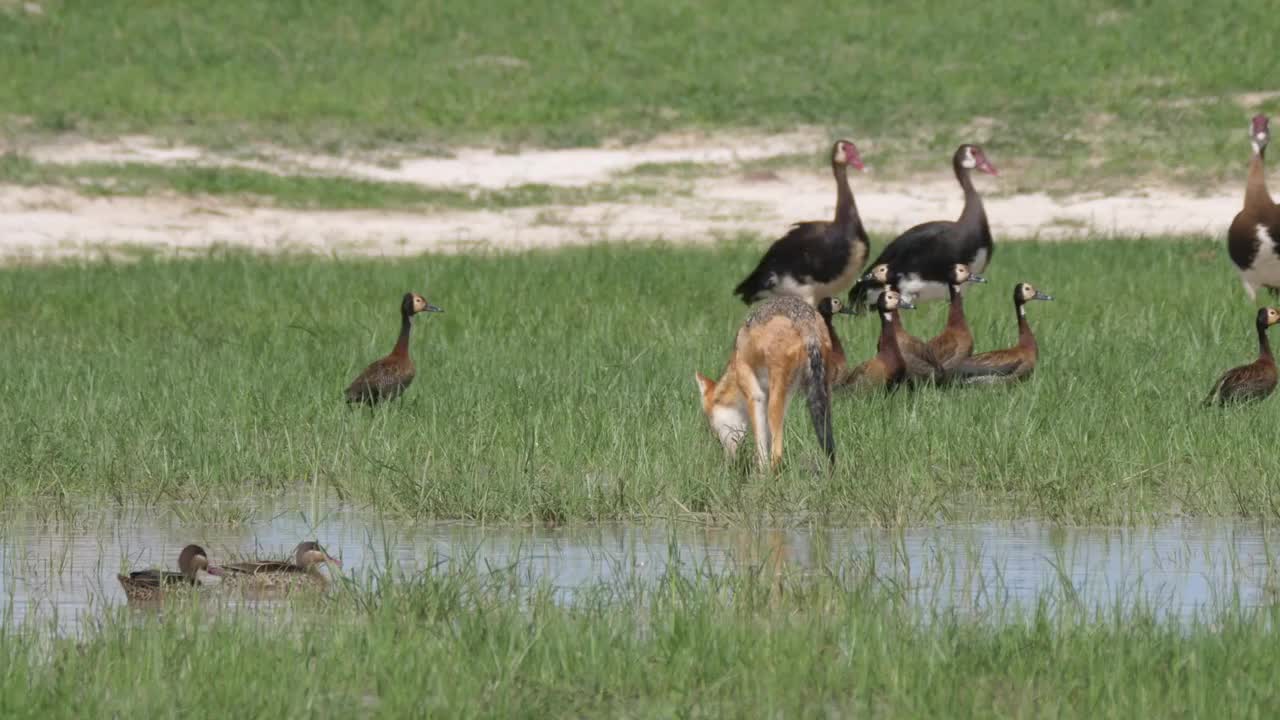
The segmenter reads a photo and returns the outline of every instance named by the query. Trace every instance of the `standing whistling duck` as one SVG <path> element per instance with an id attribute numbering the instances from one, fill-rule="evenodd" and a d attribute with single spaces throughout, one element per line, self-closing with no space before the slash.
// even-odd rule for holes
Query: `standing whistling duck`
<path id="1" fill-rule="evenodd" d="M 831 165 L 837 188 L 837 200 L 834 219 L 830 221 L 811 221 L 795 223 L 787 234 L 773 243 L 753 271 L 733 290 L 748 305 L 769 296 L 788 295 L 799 297 L 815 307 L 822 298 L 842 294 L 852 286 L 869 253 L 869 242 L 858 213 L 847 177 L 847 168 L 850 164 L 861 171 L 864 166 L 856 147 L 848 140 L 838 140 L 833 144 Z"/>
<path id="2" fill-rule="evenodd" d="M 898 293 L 891 289 L 884 289 L 877 298 L 877 307 L 881 317 L 881 331 L 877 345 L 877 355 L 853 369 L 843 381 L 842 386 L 856 389 L 880 387 L 893 390 L 907 378 L 906 365 L 897 341 L 897 331 L 900 324 L 899 309 L 914 309 L 914 305 L 902 299 Z"/>
<path id="3" fill-rule="evenodd" d="M 325 584 L 325 577 L 318 571 L 321 565 L 328 563 L 341 567 L 341 561 L 328 555 L 317 541 L 303 541 L 295 547 L 292 560 L 257 560 L 224 564 L 226 581 L 239 584 L 249 582 L 260 588 L 275 587 L 283 588 L 308 583 Z"/>
<path id="4" fill-rule="evenodd" d="M 934 378 L 938 370 L 924 341 L 910 334 L 900 320 L 894 324 L 897 344 L 907 368 L 907 381 L 917 381 Z M 897 282 L 900 278 L 900 274 L 893 272 L 887 264 L 881 263 L 875 265 L 862 277 L 862 281 L 875 284 L 879 287 L 888 287 L 898 292 Z M 855 314 L 851 308 L 850 314 Z"/>
<path id="5" fill-rule="evenodd" d="M 1253 154 L 1249 168 L 1243 209 L 1235 216 L 1228 230 L 1228 246 L 1229 256 L 1237 267 L 1250 301 L 1255 300 L 1257 288 L 1267 288 L 1273 295 L 1280 294 L 1280 207 L 1274 203 L 1266 187 L 1265 176 L 1264 155 L 1269 139 L 1269 123 L 1266 115 L 1257 115 L 1252 119 L 1250 133 Z"/>
<path id="6" fill-rule="evenodd" d="M 956 264 L 966 264 L 979 274 L 986 269 L 993 252 L 993 242 L 982 201 L 972 182 L 971 171 L 975 169 L 993 175 L 999 174 L 978 145 L 966 144 L 958 148 L 953 157 L 953 171 L 964 193 L 965 205 L 958 220 L 929 222 L 912 227 L 888 244 L 872 265 L 889 264 L 898 276 L 897 287 L 902 297 L 910 301 L 925 301 L 947 297 L 951 269 Z M 850 294 L 850 305 L 871 304 L 883 286 L 860 281 Z"/>
<path id="7" fill-rule="evenodd" d="M 950 302 L 946 324 L 942 332 L 927 342 L 927 352 L 932 363 L 942 374 L 955 367 L 958 363 L 972 355 L 974 345 L 972 332 L 969 327 L 964 313 L 962 287 L 966 282 L 985 283 L 985 278 L 971 272 L 968 266 L 961 264 L 953 266 L 951 280 L 949 287 Z"/>
<path id="8" fill-rule="evenodd" d="M 422 312 L 444 312 L 441 308 L 432 305 L 422 296 L 411 292 L 404 295 L 401 306 L 401 330 L 395 346 L 389 355 L 370 364 L 351 384 L 345 391 L 347 403 L 363 402 L 371 406 L 380 402 L 394 400 L 411 384 L 415 376 L 415 368 L 409 353 L 409 342 L 413 316 Z"/>
<path id="9" fill-rule="evenodd" d="M 1256 319 L 1256 328 L 1259 346 L 1258 358 L 1252 363 L 1231 369 L 1218 379 L 1204 403 L 1208 405 L 1265 399 L 1273 392 L 1277 384 L 1277 367 L 1270 348 L 1267 333 L 1269 327 L 1280 322 L 1280 310 L 1270 307 L 1258 309 Z"/>
<path id="10" fill-rule="evenodd" d="M 832 349 L 831 355 L 834 371 L 830 374 L 834 381 L 842 377 L 847 368 L 847 357 L 842 344 L 833 324 L 833 315 L 838 314 L 853 314 L 837 297 L 829 297 L 820 302 L 817 309 L 823 319 L 830 337 Z"/>
<path id="11" fill-rule="evenodd" d="M 1052 301 L 1052 297 L 1036 289 L 1028 283 L 1015 284 L 1013 299 L 1018 319 L 1019 336 L 1017 344 L 1010 348 L 983 353 L 969 357 L 956 364 L 947 375 L 947 379 L 968 383 L 994 383 L 1021 380 L 1031 375 L 1038 361 L 1038 348 L 1036 340 L 1026 319 L 1025 304 L 1033 300 Z"/>
<path id="12" fill-rule="evenodd" d="M 193 543 L 183 548 L 178 559 L 179 572 L 156 569 L 133 572 L 127 575 L 117 575 L 118 580 L 125 592 L 127 599 L 133 601 L 148 601 L 160 598 L 166 588 L 199 585 L 199 573 L 203 571 L 210 575 L 218 576 L 223 575 L 223 569 L 209 564 L 207 556 L 203 548 Z"/>

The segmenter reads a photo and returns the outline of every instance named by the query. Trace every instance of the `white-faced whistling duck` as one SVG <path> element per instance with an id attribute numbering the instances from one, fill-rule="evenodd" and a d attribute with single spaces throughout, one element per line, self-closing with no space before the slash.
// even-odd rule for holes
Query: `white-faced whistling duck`
<path id="1" fill-rule="evenodd" d="M 757 461 L 761 469 L 776 468 L 782 459 L 784 422 L 788 404 L 797 389 L 804 387 L 810 417 L 820 444 L 831 462 L 836 461 L 830 402 L 831 383 L 836 363 L 829 334 L 822 318 L 814 307 L 794 296 L 778 296 L 763 302 L 751 312 L 737 333 L 731 356 L 718 382 L 695 372 L 703 412 L 728 457 L 735 457 L 750 424 L 755 440 Z"/>
<path id="2" fill-rule="evenodd" d="M 934 378 L 938 371 L 928 350 L 926 342 L 910 334 L 900 319 L 894 325 L 898 347 L 907 368 L 907 380 L 912 383 Z M 877 284 L 880 288 L 887 287 L 897 291 L 897 283 L 901 275 L 892 271 L 887 264 L 880 263 L 871 267 L 862 279 Z M 878 290 L 875 301 L 878 301 Z M 855 311 L 851 307 L 851 314 Z"/>
<path id="3" fill-rule="evenodd" d="M 947 320 L 942 332 L 926 343 L 930 361 L 941 373 L 945 373 L 955 367 L 958 363 L 972 355 L 974 345 L 973 336 L 964 314 L 962 286 L 967 282 L 982 283 L 987 282 L 982 276 L 971 273 L 968 266 L 961 264 L 953 265 L 949 289 L 950 295 L 950 303 Z"/>
<path id="4" fill-rule="evenodd" d="M 1274 296 L 1280 291 L 1280 207 L 1274 202 L 1267 189 L 1265 178 L 1264 155 L 1269 139 L 1269 122 L 1266 115 L 1257 115 L 1251 120 L 1250 137 L 1253 153 L 1248 173 L 1243 209 L 1234 218 L 1228 230 L 1228 247 L 1229 255 L 1239 271 L 1242 281 L 1251 301 L 1255 299 L 1258 288 L 1268 288 Z"/>
<path id="5" fill-rule="evenodd" d="M 444 312 L 441 308 L 432 305 L 422 296 L 411 292 L 404 295 L 401 305 L 401 327 L 398 339 L 391 353 L 369 365 L 350 385 L 345 392 L 347 403 L 365 403 L 371 406 L 380 402 L 394 400 L 411 384 L 415 376 L 415 367 L 409 352 L 409 341 L 413 317 L 422 312 Z"/>
<path id="6" fill-rule="evenodd" d="M 993 175 L 998 173 L 978 145 L 960 145 L 953 156 L 953 171 L 964 193 L 965 205 L 957 221 L 932 221 L 912 227 L 888 244 L 872 264 L 889 264 L 898 275 L 897 289 L 905 300 L 918 302 L 946 298 L 951 266 L 964 263 L 980 274 L 986 269 L 993 252 L 993 242 L 982 201 L 972 182 L 971 171 L 975 169 Z M 859 282 L 851 292 L 849 305 L 855 306 L 872 304 L 883 286 L 868 282 Z"/>
<path id="7" fill-rule="evenodd" d="M 996 383 L 1020 380 L 1032 375 L 1038 359 L 1038 346 L 1034 335 L 1027 321 L 1025 304 L 1033 300 L 1052 301 L 1052 297 L 1036 289 L 1028 283 L 1018 283 L 1014 288 L 1013 298 L 1017 314 L 1019 334 L 1017 344 L 1010 348 L 973 355 L 957 363 L 946 376 L 948 380 L 966 383 Z"/>
<path id="8" fill-rule="evenodd" d="M 303 541 L 296 546 L 291 560 L 255 560 L 224 564 L 225 581 L 239 585 L 249 583 L 259 589 L 284 588 L 312 583 L 325 584 L 326 578 L 318 571 L 323 564 L 328 563 L 341 567 L 341 561 L 332 557 L 315 541 Z"/>
<path id="9" fill-rule="evenodd" d="M 819 303 L 818 310 L 824 321 L 831 341 L 833 362 L 831 366 L 835 369 L 831 375 L 833 383 L 840 379 L 847 369 L 847 357 L 841 341 L 833 323 L 833 317 L 837 314 L 852 314 L 851 310 L 841 301 L 835 297 L 829 297 Z"/>
<path id="10" fill-rule="evenodd" d="M 116 575 L 129 601 L 147 601 L 159 599 L 167 588 L 199 586 L 198 575 L 202 571 L 215 576 L 223 575 L 223 569 L 210 565 L 204 549 L 198 545 L 190 544 L 183 548 L 178 559 L 179 572 L 156 569 L 131 572 L 127 575 Z"/>
<path id="11" fill-rule="evenodd" d="M 897 328 L 900 324 L 899 309 L 913 309 L 914 305 L 902 299 L 897 292 L 888 288 L 877 296 L 877 308 L 881 318 L 881 330 L 877 345 L 877 354 L 853 369 L 841 383 L 842 387 L 854 389 L 873 388 L 894 389 L 907 378 L 906 365 L 897 341 Z"/>
<path id="12" fill-rule="evenodd" d="M 1268 328 L 1280 322 L 1280 310 L 1270 307 L 1258 309 L 1256 317 L 1256 328 L 1259 346 L 1258 358 L 1253 363 L 1233 368 L 1220 377 L 1204 402 L 1205 405 L 1221 404 L 1264 399 L 1273 392 L 1277 384 L 1277 368 L 1269 344 L 1267 333 Z"/>
<path id="13" fill-rule="evenodd" d="M 832 147 L 831 168 L 836 181 L 837 199 L 834 219 L 830 221 L 812 221 L 795 223 L 787 234 L 773 243 L 753 271 L 733 291 L 749 304 L 769 296 L 788 295 L 800 297 L 814 307 L 824 297 L 842 294 L 852 286 L 869 253 L 869 241 L 860 219 L 847 176 L 847 166 L 863 169 L 863 164 L 855 146 L 847 140 L 837 140 Z"/>

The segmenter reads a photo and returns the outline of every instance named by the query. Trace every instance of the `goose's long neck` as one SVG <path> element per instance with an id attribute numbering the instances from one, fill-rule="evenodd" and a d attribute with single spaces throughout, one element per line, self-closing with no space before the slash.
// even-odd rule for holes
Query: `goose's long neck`
<path id="1" fill-rule="evenodd" d="M 1251 160 L 1247 182 L 1245 200 L 1245 207 L 1249 208 L 1264 209 L 1272 207 L 1274 203 L 1266 187 L 1264 155 L 1266 148 L 1259 148 L 1254 154 Z"/>
<path id="2" fill-rule="evenodd" d="M 965 167 L 961 158 L 957 157 L 953 163 L 954 172 L 964 194 L 965 202 L 964 207 L 958 222 L 964 224 L 986 224 L 986 217 L 982 201 L 972 181 L 971 170 Z"/>
<path id="3" fill-rule="evenodd" d="M 1018 318 L 1019 337 L 1018 342 L 1019 346 L 1036 349 L 1036 340 L 1029 324 L 1026 318 L 1025 304 L 1017 304 L 1016 307 Z"/>
<path id="4" fill-rule="evenodd" d="M 949 286 L 950 302 L 947 321 L 947 327 L 959 330 L 964 329 L 967 325 L 963 307 L 963 296 L 958 285 L 951 283 Z"/>
<path id="5" fill-rule="evenodd" d="M 412 325 L 411 316 L 406 313 L 402 313 L 402 319 L 400 333 L 391 355 L 400 356 L 407 356 L 409 351 L 409 342 Z"/>
<path id="6" fill-rule="evenodd" d="M 832 169 L 837 189 L 837 200 L 834 220 L 834 224 L 843 227 L 859 224 L 859 220 L 856 206 L 848 180 L 848 172 L 846 164 L 833 162 Z"/>
<path id="7" fill-rule="evenodd" d="M 1259 359 L 1262 360 L 1274 362 L 1274 360 L 1270 346 L 1267 331 L 1267 325 L 1264 323 L 1259 323 L 1257 327 L 1259 346 Z"/>

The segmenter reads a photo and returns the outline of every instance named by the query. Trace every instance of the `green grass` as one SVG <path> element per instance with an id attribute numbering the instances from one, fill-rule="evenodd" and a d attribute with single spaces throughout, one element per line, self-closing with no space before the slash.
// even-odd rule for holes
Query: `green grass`
<path id="1" fill-rule="evenodd" d="M 7 718 L 110 717 L 746 717 L 1267 717 L 1280 701 L 1274 680 L 1279 664 L 1275 607 L 1253 610 L 1230 604 L 1184 624 L 1161 620 L 1158 608 L 1116 606 L 1089 612 L 1049 594 L 1022 610 L 913 608 L 899 585 L 880 582 L 874 574 L 820 573 L 810 577 L 757 574 L 670 576 L 653 586 L 620 582 L 580 593 L 571 607 L 553 602 L 550 587 L 522 588 L 510 570 L 487 574 L 464 569 L 343 589 L 326 599 L 297 600 L 287 613 L 221 610 L 217 600 L 169 606 L 160 616 L 115 608 L 76 639 L 51 639 L 43 627 L 0 627 L 0 714 Z"/>
<path id="2" fill-rule="evenodd" d="M 1244 140 L 1248 110 L 1236 101 L 1237 94 L 1271 90 L 1272 57 L 1258 50 L 1257 39 L 1280 33 L 1280 18 L 1265 0 L 1234 2 L 1229 9 L 1195 0 L 1172 0 L 1156 8 L 1130 2 L 1024 3 L 1005 0 L 962 10 L 940 0 L 841 3 L 705 2 L 646 0 L 618 5 L 578 0 L 553 4 L 387 0 L 371 3 L 238 0 L 203 4 L 73 0 L 45 0 L 40 16 L 0 10 L 0 102 L 14 130 L 103 134 L 140 131 L 188 138 L 219 147 L 262 139 L 333 150 L 401 143 L 448 145 L 465 142 L 589 145 L 611 137 L 634 138 L 669 129 L 743 127 L 773 130 L 808 124 L 876 143 L 870 160 L 883 168 L 899 162 L 939 164 L 956 144 L 990 129 L 992 158 L 1031 157 L 1045 178 L 1159 173 L 1195 184 L 1238 174 L 1248 150 Z M 1259 109 L 1280 110 L 1280 99 L 1266 99 Z"/>
<path id="3" fill-rule="evenodd" d="M 757 242 L 708 247 L 608 246 L 493 256 L 427 256 L 395 261 L 257 257 L 217 252 L 189 261 L 142 260 L 0 270 L 0 391 L 7 421 L 0 426 L 0 497 L 9 503 L 84 498 L 183 504 L 184 512 L 306 487 L 411 516 L 559 521 L 759 512 L 889 524 L 973 517 L 1045 517 L 1067 522 L 1127 522 L 1165 514 L 1275 516 L 1280 508 L 1280 457 L 1269 429 L 1280 419 L 1280 400 L 1220 412 L 1197 405 L 1219 373 L 1254 356 L 1253 314 L 1220 247 L 1207 241 L 1110 241 L 1069 244 L 1007 243 L 996 254 L 988 285 L 974 289 L 968 307 L 980 349 L 1007 346 L 1015 336 L 1009 297 L 1015 281 L 1030 280 L 1059 298 L 1029 308 L 1041 345 L 1041 364 L 1032 380 L 1012 388 L 919 391 L 839 400 L 834 411 L 840 464 L 832 476 L 821 473 L 816 443 L 797 403 L 788 424 L 788 465 L 778 477 L 762 477 L 725 464 L 698 408 L 693 371 L 719 375 L 744 310 L 729 290 L 759 255 Z M 349 410 L 340 400 L 347 381 L 394 344 L 399 296 L 408 289 L 422 290 L 447 313 L 420 321 L 412 344 L 420 376 L 403 401 L 373 413 Z M 874 321 L 841 319 L 845 344 L 854 360 L 872 353 Z M 924 336 L 941 325 L 945 308 L 936 304 L 907 317 L 908 328 Z"/>
<path id="4" fill-rule="evenodd" d="M 243 168 L 182 165 L 168 167 L 135 163 L 95 163 L 61 164 L 39 163 L 18 154 L 0 154 L 0 183 L 28 186 L 63 186 L 91 196 L 141 196 L 174 191 L 183 195 L 222 197 L 289 208 L 316 209 L 433 210 L 487 210 L 547 205 L 578 205 L 657 196 L 659 189 L 656 184 L 628 181 L 573 187 L 527 184 L 495 190 L 460 190 L 431 188 L 411 183 L 370 181 L 348 178 L 280 174 Z M 663 187 L 663 193 L 681 190 Z"/>

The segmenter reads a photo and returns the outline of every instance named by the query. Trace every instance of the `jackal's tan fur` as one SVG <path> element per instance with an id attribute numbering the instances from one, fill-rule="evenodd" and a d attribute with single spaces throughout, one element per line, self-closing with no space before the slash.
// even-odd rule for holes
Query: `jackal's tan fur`
<path id="1" fill-rule="evenodd" d="M 823 319 L 813 307 L 798 298 L 783 295 L 758 305 L 737 333 L 733 350 L 722 377 L 716 382 L 696 372 L 704 412 L 728 455 L 735 455 L 750 423 L 756 443 L 756 457 L 761 467 L 776 467 L 781 460 L 783 449 L 783 426 L 788 405 L 798 387 L 805 386 L 810 415 L 820 443 L 834 462 L 834 441 L 832 436 L 830 402 L 831 383 L 839 371 L 837 354 L 833 352 L 831 339 Z"/>

